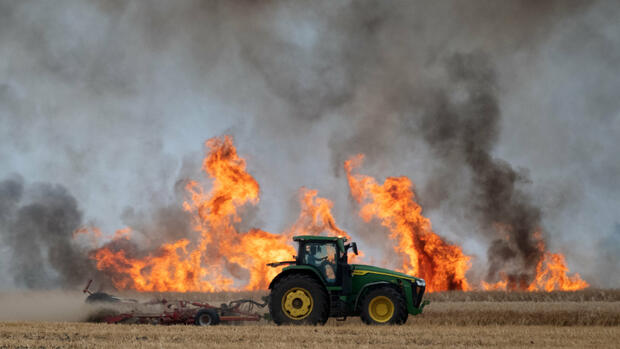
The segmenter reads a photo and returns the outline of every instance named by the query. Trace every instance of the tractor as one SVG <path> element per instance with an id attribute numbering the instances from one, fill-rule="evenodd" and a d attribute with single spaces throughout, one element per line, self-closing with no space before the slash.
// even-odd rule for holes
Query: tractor
<path id="1" fill-rule="evenodd" d="M 358 252 L 356 243 L 345 244 L 347 239 L 343 237 L 309 236 L 296 236 L 292 239 L 299 243 L 297 256 L 292 257 L 296 260 L 271 263 L 267 266 L 276 267 L 287 265 L 270 283 L 269 308 L 270 316 L 276 324 L 323 324 L 332 316 L 343 320 L 351 316 L 360 316 L 363 322 L 376 325 L 389 324 L 405 324 L 409 314 L 416 315 L 421 313 L 429 301 L 422 301 L 425 288 L 425 280 L 394 271 L 372 266 L 348 263 L 348 252 L 350 248 L 356 256 Z"/>

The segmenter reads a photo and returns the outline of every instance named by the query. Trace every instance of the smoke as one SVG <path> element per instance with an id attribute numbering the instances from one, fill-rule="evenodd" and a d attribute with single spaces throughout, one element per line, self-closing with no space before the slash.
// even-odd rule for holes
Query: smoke
<path id="1" fill-rule="evenodd" d="M 504 76 L 513 76 L 509 69 L 528 69 L 523 67 L 505 67 L 516 57 L 530 57 L 538 51 L 556 47 L 555 34 L 561 31 L 554 26 L 582 20 L 582 14 L 591 11 L 585 3 L 547 3 L 548 7 L 526 2 L 516 2 L 483 10 L 475 3 L 468 3 L 464 13 L 481 12 L 473 17 L 459 16 L 442 28 L 455 36 L 449 39 L 436 32 L 426 33 L 430 26 L 420 26 L 420 33 L 415 33 L 393 13 L 382 20 L 375 36 L 396 29 L 420 40 L 411 39 L 411 45 L 393 46 L 385 56 L 380 58 L 375 71 L 382 72 L 371 83 L 358 90 L 364 95 L 352 101 L 355 118 L 352 132 L 335 134 L 331 141 L 333 167 L 338 176 L 343 160 L 360 151 L 366 153 L 383 175 L 398 174 L 387 172 L 384 168 L 412 171 L 399 163 L 415 153 L 423 157 L 422 166 L 410 166 L 417 171 L 430 171 L 429 175 L 412 175 L 424 184 L 420 196 L 425 209 L 439 209 L 444 216 L 454 217 L 463 223 L 449 236 L 460 241 L 480 235 L 487 246 L 487 266 L 486 279 L 496 281 L 500 273 L 508 276 L 511 285 L 523 287 L 532 280 L 537 263 L 543 255 L 537 245 L 543 241 L 544 214 L 553 215 L 570 203 L 548 205 L 543 210 L 529 187 L 531 181 L 528 170 L 516 168 L 496 155 L 501 133 L 506 131 L 501 113 L 506 86 L 514 87 Z M 597 113 L 612 115 L 618 112 L 618 103 L 606 100 L 604 104 L 591 107 Z M 463 42 L 462 31 L 470 28 L 484 39 L 477 45 L 470 45 L 481 38 L 468 37 Z M 577 196 L 581 187 L 564 187 L 562 196 Z M 451 41 L 447 46 L 435 47 L 444 39 Z M 530 148 L 521 138 L 520 148 Z M 491 18 L 509 19 L 500 24 Z M 444 219 L 444 228 L 449 225 L 450 219 Z M 569 113 L 568 118 L 579 117 Z"/>
<path id="2" fill-rule="evenodd" d="M 434 154 L 450 164 L 446 171 L 458 174 L 463 172 L 460 167 L 465 166 L 471 173 L 470 201 L 469 208 L 480 222 L 480 227 L 491 239 L 488 254 L 489 267 L 487 279 L 497 281 L 499 272 L 506 273 L 511 284 L 525 287 L 532 281 L 537 263 L 542 257 L 542 253 L 537 247 L 536 232 L 541 233 L 541 210 L 533 204 L 532 199 L 519 189 L 519 185 L 527 184 L 529 180 L 526 174 L 517 172 L 505 161 L 493 157 L 491 153 L 498 140 L 501 116 L 497 94 L 498 89 L 495 72 L 487 56 L 479 52 L 470 54 L 455 54 L 447 59 L 446 66 L 451 90 L 442 90 L 435 93 L 431 110 L 424 111 L 420 128 L 424 138 L 431 147 Z M 445 176 L 441 179 L 458 180 L 464 176 Z M 449 198 L 449 193 L 444 193 L 445 197 Z"/>
<path id="3" fill-rule="evenodd" d="M 95 274 L 94 267 L 80 247 L 73 244 L 73 233 L 82 225 L 82 214 L 79 210 L 75 199 L 63 186 L 44 183 L 36 183 L 26 188 L 22 178 L 15 177 L 0 181 L 0 234 L 1 240 L 11 255 L 8 265 L 8 270 L 17 287 L 35 288 L 40 289 L 44 288 L 73 287 L 85 282 L 87 278 Z"/>
<path id="4" fill-rule="evenodd" d="M 620 103 L 617 98 L 620 61 L 619 9 L 615 1 L 469 1 L 464 3 L 393 1 L 254 2 L 206 1 L 63 1 L 59 3 L 0 1 L 0 178 L 4 178 L 0 208 L 2 238 L 0 279 L 26 288 L 81 283 L 89 270 L 64 275 L 73 266 L 56 253 L 83 261 L 83 252 L 70 241 L 70 229 L 91 224 L 106 232 L 130 226 L 135 250 L 149 250 L 162 242 L 194 235 L 181 206 L 184 180 L 200 178 L 200 146 L 205 139 L 225 133 L 233 134 L 240 153 L 247 159 L 248 170 L 262 186 L 260 208 L 245 212 L 242 231 L 258 226 L 270 232 L 285 231 L 299 214 L 287 204 L 301 186 L 319 190 L 319 196 L 334 200 L 333 213 L 340 227 L 365 241 L 374 259 L 389 263 L 390 247 L 380 225 L 360 222 L 342 176 L 342 162 L 355 153 L 366 153 L 366 168 L 375 177 L 406 175 L 416 184 L 416 193 L 435 230 L 477 257 L 475 268 L 491 281 L 501 269 L 521 279 L 537 258 L 530 232 L 542 229 L 550 249 L 566 252 L 569 265 L 588 280 L 603 282 L 609 279 L 599 266 L 604 255 L 596 252 L 603 243 L 615 244 L 620 171 L 617 160 Z M 12 261 L 16 250 L 33 258 Z M 10 173 L 21 173 L 25 179 L 9 178 Z M 47 266 L 28 269 L 36 260 Z M 27 278 L 15 274 L 29 269 Z"/>
<path id="5" fill-rule="evenodd" d="M 601 256 L 597 263 L 596 267 L 602 275 L 615 275 L 617 267 L 620 263 L 620 223 L 616 223 L 612 234 L 599 242 L 597 248 L 601 252 Z M 607 278 L 600 281 L 602 287 L 617 287 L 616 282 L 613 278 Z"/>
<path id="6" fill-rule="evenodd" d="M 76 302 L 76 299 L 80 299 L 84 296 L 78 292 L 56 291 L 21 291 L 17 292 L 13 291 L 4 291 L 0 292 L 0 306 L 3 310 L 0 314 L 0 321 L 83 321 L 87 319 L 90 313 L 97 311 L 99 309 L 81 302 Z"/>

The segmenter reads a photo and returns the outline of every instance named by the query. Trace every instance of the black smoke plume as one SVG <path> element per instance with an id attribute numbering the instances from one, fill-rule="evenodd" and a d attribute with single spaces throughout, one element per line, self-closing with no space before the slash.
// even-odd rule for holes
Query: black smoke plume
<path id="1" fill-rule="evenodd" d="M 510 288 L 526 288 L 533 279 L 537 263 L 543 256 L 538 246 L 537 231 L 541 235 L 541 210 L 533 204 L 532 198 L 519 189 L 519 185 L 530 182 L 525 174 L 517 172 L 506 161 L 493 157 L 492 152 L 497 142 L 500 129 L 501 113 L 497 96 L 498 88 L 494 69 L 488 57 L 480 52 L 467 54 L 457 53 L 448 58 L 445 63 L 451 88 L 437 91 L 431 104 L 433 108 L 425 112 L 420 121 L 420 131 L 435 155 L 450 163 L 452 173 L 464 173 L 458 168 L 463 165 L 471 174 L 471 186 L 468 190 L 471 201 L 470 209 L 480 223 L 480 227 L 491 239 L 488 255 L 489 267 L 486 280 L 497 281 L 500 271 L 508 277 Z M 465 183 L 466 176 L 453 179 Z"/>
<path id="2" fill-rule="evenodd" d="M 14 176 L 0 182 L 0 241 L 10 248 L 9 271 L 17 287 L 39 289 L 75 287 L 84 283 L 96 274 L 94 266 L 86 255 L 86 251 L 74 243 L 73 234 L 82 224 L 82 214 L 74 197 L 63 186 L 46 183 L 37 183 L 27 186 L 21 177 Z"/>

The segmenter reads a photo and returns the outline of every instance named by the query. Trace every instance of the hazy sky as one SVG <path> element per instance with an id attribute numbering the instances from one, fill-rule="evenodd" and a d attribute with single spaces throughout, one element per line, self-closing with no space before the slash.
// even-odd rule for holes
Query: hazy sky
<path id="1" fill-rule="evenodd" d="M 300 186 L 319 190 L 319 195 L 334 201 L 336 220 L 347 230 L 363 229 L 340 166 L 343 158 L 361 151 L 368 154 L 368 162 L 360 171 L 380 178 L 407 174 L 412 180 L 436 232 L 463 246 L 483 264 L 487 242 L 473 232 L 479 225 L 464 208 L 468 198 L 466 171 L 462 180 L 440 181 L 450 163 L 438 157 L 418 131 L 417 116 L 425 111 L 428 91 L 443 90 L 457 102 L 463 92 L 446 78 L 445 59 L 456 53 L 475 53 L 487 58 L 496 78 L 496 96 L 501 115 L 491 153 L 530 179 L 518 187 L 539 207 L 551 250 L 566 253 L 569 266 L 594 284 L 619 287 L 620 217 L 620 6 L 617 1 L 552 1 L 541 3 L 534 1 L 319 1 L 255 1 L 0 1 L 0 180 L 21 175 L 27 192 L 36 182 L 60 183 L 74 196 L 85 223 L 91 223 L 110 233 L 127 225 L 127 221 L 163 206 L 178 204 L 182 199 L 174 185 L 181 178 L 203 179 L 200 169 L 206 139 L 224 134 L 233 134 L 238 150 L 262 188 L 259 212 L 250 223 L 270 232 L 284 231 L 297 216 L 296 195 Z M 0 276 L 11 273 L 6 267 L 12 248 L 6 244 L 0 248 Z M 437 194 L 439 185 L 450 195 Z M 33 200 L 28 192 L 23 201 Z"/>

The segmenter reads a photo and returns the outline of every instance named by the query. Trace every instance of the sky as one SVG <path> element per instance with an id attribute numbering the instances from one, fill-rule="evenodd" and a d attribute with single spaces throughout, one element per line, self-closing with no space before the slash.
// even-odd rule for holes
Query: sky
<path id="1" fill-rule="evenodd" d="M 151 226 L 160 220 L 161 207 L 179 206 L 184 196 L 177 183 L 187 178 L 209 181 L 200 170 L 205 140 L 225 134 L 233 135 L 238 150 L 261 187 L 261 201 L 248 223 L 274 233 L 286 230 L 298 216 L 297 193 L 301 186 L 313 189 L 334 202 L 334 214 L 341 227 L 370 244 L 373 234 L 384 236 L 379 226 L 362 223 L 350 195 L 341 162 L 360 151 L 368 157 L 362 171 L 378 178 L 405 175 L 412 179 L 419 200 L 437 233 L 460 245 L 475 258 L 474 265 L 485 265 L 490 238 L 484 232 L 489 223 L 479 209 L 476 184 L 479 173 L 467 160 L 461 142 L 479 144 L 497 165 L 505 165 L 519 175 L 514 189 L 541 215 L 533 222 L 543 226 L 550 250 L 565 253 L 570 268 L 598 287 L 619 287 L 620 241 L 620 97 L 620 5 L 614 1 L 480 1 L 462 2 L 440 1 L 226 1 L 0 1 L 0 180 L 21 180 L 25 192 L 16 204 L 0 189 L 0 219 L 13 216 L 9 208 L 40 200 L 41 192 L 65 193 L 45 186 L 61 186 L 76 202 L 76 222 L 95 225 L 110 234 L 128 225 Z M 455 118 L 474 129 L 459 128 L 459 138 L 432 138 L 442 97 L 453 107 Z M 0 280 L 11 280 L 17 269 L 10 262 L 18 249 L 13 242 L 18 231 L 6 225 L 0 229 L 5 238 L 0 249 Z M 497 115 L 487 123 L 468 112 L 466 99 L 487 92 L 497 106 Z M 471 78 L 454 78 L 455 59 L 463 61 Z M 385 263 L 387 257 L 379 249 L 370 255 Z M 144 227 L 143 235 L 158 234 Z"/>

